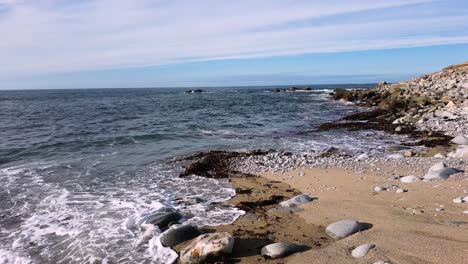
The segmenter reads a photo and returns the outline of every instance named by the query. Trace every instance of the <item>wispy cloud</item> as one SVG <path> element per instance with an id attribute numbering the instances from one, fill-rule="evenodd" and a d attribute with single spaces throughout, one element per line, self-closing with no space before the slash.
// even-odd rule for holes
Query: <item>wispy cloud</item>
<path id="1" fill-rule="evenodd" d="M 250 0 L 242 1 L 202 0 L 198 1 L 176 0 L 0 0 L 0 77 L 29 75 L 132 67 L 235 58 L 249 58 L 313 53 L 424 46 L 441 44 L 468 43 L 468 5 L 459 0 L 335 0 L 331 1 L 313 0 Z"/>

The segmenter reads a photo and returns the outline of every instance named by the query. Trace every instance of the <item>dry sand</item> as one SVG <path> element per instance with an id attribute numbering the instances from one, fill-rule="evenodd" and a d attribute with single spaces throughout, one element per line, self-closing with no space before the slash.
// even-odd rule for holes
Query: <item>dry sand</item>
<path id="1" fill-rule="evenodd" d="M 464 264 L 468 263 L 468 215 L 463 213 L 468 207 L 468 203 L 458 204 L 452 202 L 453 198 L 468 195 L 463 192 L 468 189 L 468 180 L 429 182 L 420 182 L 408 184 L 404 184 L 396 180 L 389 180 L 381 176 L 358 174 L 339 169 L 326 169 L 300 168 L 281 174 L 269 172 L 260 175 L 271 180 L 284 182 L 303 193 L 318 199 L 302 206 L 305 210 L 294 214 L 303 218 L 305 222 L 314 226 L 324 227 L 336 221 L 347 219 L 351 219 L 372 224 L 372 228 L 341 240 L 335 241 L 326 246 L 312 248 L 306 252 L 298 253 L 284 259 L 284 263 L 373 263 L 379 260 L 384 260 L 394 263 L 413 263 Z M 350 256 L 350 249 L 365 243 L 373 243 L 378 246 L 366 256 L 360 259 L 355 259 Z M 395 190 L 373 193 L 373 187 L 385 184 L 394 184 L 409 191 L 405 193 L 397 194 Z M 305 176 L 299 176 L 299 172 L 304 172 Z M 443 211 L 436 211 L 436 208 L 443 208 Z"/>

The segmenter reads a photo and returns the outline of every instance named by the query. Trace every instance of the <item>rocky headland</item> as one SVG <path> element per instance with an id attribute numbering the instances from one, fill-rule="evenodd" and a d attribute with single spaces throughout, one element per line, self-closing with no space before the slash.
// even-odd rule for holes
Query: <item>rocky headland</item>
<path id="1" fill-rule="evenodd" d="M 336 146 L 320 153 L 297 153 L 258 150 L 247 152 L 212 151 L 194 154 L 174 161 L 184 169 L 179 176 L 195 175 L 222 180 L 228 180 L 237 193 L 228 203 L 244 211 L 244 215 L 230 225 L 210 227 L 172 226 L 160 240 L 178 252 L 179 263 L 424 263 L 466 263 L 468 243 L 468 63 L 448 67 L 438 72 L 395 84 L 380 83 L 370 90 L 336 90 L 331 96 L 332 100 L 355 104 L 359 111 L 335 122 L 323 124 L 318 130 L 348 129 L 381 130 L 388 132 L 408 135 L 413 143 L 387 147 L 362 153 L 346 153 Z M 182 217 L 173 212 L 166 217 Z"/>

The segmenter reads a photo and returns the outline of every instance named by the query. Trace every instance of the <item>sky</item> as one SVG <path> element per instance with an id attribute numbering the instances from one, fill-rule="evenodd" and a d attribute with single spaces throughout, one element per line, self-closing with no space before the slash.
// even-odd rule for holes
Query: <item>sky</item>
<path id="1" fill-rule="evenodd" d="M 91 88 L 130 87 L 173 87 L 230 86 L 347 83 L 367 83 L 385 80 L 394 82 L 438 70 L 448 65 L 468 61 L 468 1 L 464 0 L 242 0 L 234 1 L 216 0 L 0 0 L 0 89 Z"/>

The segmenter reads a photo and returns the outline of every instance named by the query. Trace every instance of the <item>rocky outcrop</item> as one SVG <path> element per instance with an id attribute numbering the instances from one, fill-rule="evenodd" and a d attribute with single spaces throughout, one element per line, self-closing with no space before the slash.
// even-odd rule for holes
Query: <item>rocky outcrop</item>
<path id="1" fill-rule="evenodd" d="M 368 90 L 355 90 L 351 91 L 340 89 L 336 90 L 331 96 L 334 100 L 341 100 L 353 102 L 360 106 L 373 107 L 387 111 L 382 118 L 394 125 L 415 127 L 419 130 L 435 132 L 440 132 L 451 136 L 455 136 L 461 134 L 468 134 L 468 62 L 462 64 L 450 66 L 438 72 L 426 75 L 403 82 L 392 84 L 388 84 L 384 82 L 379 83 L 376 87 Z"/>

